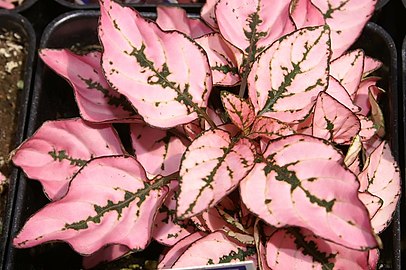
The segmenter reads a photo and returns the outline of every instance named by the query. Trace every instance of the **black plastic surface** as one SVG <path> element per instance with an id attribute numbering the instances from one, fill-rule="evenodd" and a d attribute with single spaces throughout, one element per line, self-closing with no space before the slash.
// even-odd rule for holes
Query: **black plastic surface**
<path id="1" fill-rule="evenodd" d="M 399 125 L 398 104 L 397 77 L 396 70 L 397 60 L 396 49 L 390 36 L 380 27 L 370 22 L 353 48 L 363 48 L 369 56 L 375 57 L 384 63 L 378 74 L 384 78 L 378 84 L 387 91 L 382 97 L 382 104 L 388 129 L 387 136 L 396 158 L 399 159 L 399 142 L 398 133 Z M 44 121 L 48 120 L 78 116 L 78 110 L 74 100 L 71 86 L 45 66 L 42 62 L 38 60 L 30 117 L 27 134 L 31 135 Z M 79 11 L 66 14 L 53 21 L 45 30 L 39 47 L 60 48 L 68 47 L 79 43 L 83 45 L 92 45 L 98 42 L 96 32 L 98 12 L 94 11 Z M 73 252 L 68 245 L 57 243 L 43 245 L 30 249 L 19 250 L 9 246 L 9 251 L 5 269 L 80 269 L 80 257 Z M 26 219 L 42 207 L 47 201 L 38 182 L 26 179 L 21 173 L 16 201 L 15 213 L 11 235 L 15 235 L 23 225 Z M 385 248 L 381 254 L 384 269 L 400 270 L 400 233 L 399 212 L 398 210 L 391 225 L 381 237 Z M 152 13 L 147 15 L 153 17 Z"/>
<path id="2" fill-rule="evenodd" d="M 6 29 L 19 34 L 22 38 L 27 48 L 27 55 L 25 61 L 23 80 L 24 82 L 24 88 L 20 93 L 18 99 L 18 104 L 19 108 L 18 115 L 18 123 L 16 132 L 15 145 L 16 148 L 23 140 L 25 134 L 26 128 L 27 113 L 29 105 L 30 92 L 32 79 L 32 75 L 36 50 L 36 39 L 34 31 L 30 23 L 22 16 L 16 13 L 10 13 L 0 12 L 0 29 Z M 3 229 L 0 235 L 0 269 L 5 259 L 9 234 L 11 227 L 14 206 L 18 183 L 18 178 L 20 173 L 18 169 L 13 167 L 9 179 L 8 197 L 7 201 L 5 214 L 4 218 Z"/>

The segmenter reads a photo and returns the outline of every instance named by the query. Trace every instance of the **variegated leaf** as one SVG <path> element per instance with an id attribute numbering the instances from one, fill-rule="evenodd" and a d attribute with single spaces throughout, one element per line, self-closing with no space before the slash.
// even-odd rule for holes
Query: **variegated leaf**
<path id="1" fill-rule="evenodd" d="M 380 253 L 379 249 L 376 248 L 369 251 L 369 257 L 368 262 L 370 269 L 377 269 Z"/>
<path id="2" fill-rule="evenodd" d="M 211 72 L 206 55 L 202 48 L 186 36 L 176 31 L 166 32 L 161 30 L 154 22 L 142 18 L 139 13 L 128 7 L 123 7 L 111 0 L 100 0 L 101 13 L 99 31 L 99 36 L 104 49 L 102 57 L 102 66 L 108 81 L 117 91 L 126 96 L 146 122 L 154 126 L 167 128 L 193 121 L 200 115 L 210 121 L 205 113 L 205 109 L 212 86 Z"/>
<path id="3" fill-rule="evenodd" d="M 224 108 L 232 122 L 241 130 L 245 133 L 249 131 L 250 127 L 255 119 L 255 112 L 253 107 L 249 100 L 244 99 L 237 96 L 231 93 L 226 91 L 221 91 L 221 99 Z"/>
<path id="4" fill-rule="evenodd" d="M 170 249 L 164 254 L 160 261 L 158 265 L 158 269 L 171 269 L 176 261 L 187 249 L 192 244 L 207 235 L 208 234 L 200 231 L 192 234 L 182 239 L 178 242 Z"/>
<path id="5" fill-rule="evenodd" d="M 213 33 L 201 37 L 194 40 L 206 51 L 208 57 L 209 63 L 211 67 L 213 80 L 213 85 L 231 86 L 235 85 L 241 80 L 238 72 L 239 64 L 240 59 L 242 59 L 242 53 L 232 45 L 226 41 L 224 39 L 219 33 Z"/>
<path id="6" fill-rule="evenodd" d="M 372 58 L 368 56 L 365 56 L 364 60 L 363 77 L 364 78 L 371 74 L 373 72 L 379 69 L 383 64 L 382 62 L 376 59 Z"/>
<path id="7" fill-rule="evenodd" d="M 331 62 L 330 67 L 330 75 L 336 79 L 347 91 L 351 97 L 354 97 L 357 90 L 361 81 L 362 76 L 363 72 L 364 59 L 365 53 L 360 49 L 346 53 L 337 59 Z"/>
<path id="8" fill-rule="evenodd" d="M 28 220 L 13 241 L 14 246 L 20 248 L 26 248 L 50 241 L 61 240 L 70 244 L 74 250 L 82 254 L 90 254 L 109 244 L 119 244 L 124 245 L 131 249 L 144 249 L 148 244 L 151 237 L 151 230 L 156 212 L 160 206 L 167 192 L 161 181 L 150 183 L 146 177 L 144 169 L 136 160 L 130 157 L 117 156 L 113 157 L 104 157 L 90 161 L 76 176 L 71 183 L 68 194 L 61 199 L 47 205 Z"/>
<path id="9" fill-rule="evenodd" d="M 378 197 L 383 200 L 383 204 L 371 221 L 375 232 L 378 233 L 382 232 L 389 224 L 398 202 L 399 201 L 401 184 L 399 168 L 392 154 L 389 146 L 387 142 L 382 142 L 370 155 L 365 168 L 358 177 L 361 183 L 361 192 L 366 190 L 373 195 Z"/>
<path id="10" fill-rule="evenodd" d="M 195 215 L 215 205 L 226 195 L 236 188 L 239 182 L 249 171 L 252 167 L 254 162 L 255 146 L 248 139 L 244 138 L 237 140 L 232 140 L 229 133 L 218 129 L 206 131 L 189 146 L 183 157 L 180 172 L 180 191 L 177 203 L 177 213 L 178 217 L 185 218 Z"/>
<path id="11" fill-rule="evenodd" d="M 275 270 L 284 269 L 310 270 L 315 269 L 340 269 L 363 270 L 368 269 L 368 251 L 362 251 L 350 249 L 322 239 L 306 229 L 292 228 L 278 230 L 271 236 L 266 245 L 267 262 L 271 269 Z"/>
<path id="12" fill-rule="evenodd" d="M 254 139 L 258 137 L 265 138 L 271 140 L 294 134 L 293 129 L 288 125 L 276 119 L 268 117 L 261 116 L 256 118 L 254 122 L 250 133 L 249 138 Z"/>
<path id="13" fill-rule="evenodd" d="M 329 76 L 329 83 L 328 87 L 325 92 L 334 98 L 353 112 L 356 113 L 360 111 L 361 109 L 357 106 L 354 103 L 351 97 L 347 91 L 341 84 L 338 80 L 331 76 Z"/>
<path id="14" fill-rule="evenodd" d="M 169 131 L 151 127 L 145 124 L 131 124 L 130 128 L 132 143 L 137 159 L 143 166 L 148 174 L 153 176 L 160 175 L 166 176 L 178 171 L 179 171 L 181 158 L 186 149 L 187 142 Z"/>
<path id="15" fill-rule="evenodd" d="M 361 128 L 360 122 L 357 116 L 353 112 L 325 92 L 320 93 L 315 106 L 313 122 L 313 136 L 340 144 L 350 144 L 353 138 L 357 135 Z"/>
<path id="16" fill-rule="evenodd" d="M 299 134 L 308 135 L 312 135 L 313 119 L 313 117 L 314 107 L 313 107 L 308 116 L 302 121 L 296 124 L 290 124 L 291 127 L 294 132 L 294 133 Z"/>
<path id="17" fill-rule="evenodd" d="M 215 7 L 219 0 L 206 0 L 201 10 L 200 16 L 212 29 L 217 30 L 218 30 L 217 20 L 215 14 Z"/>
<path id="18" fill-rule="evenodd" d="M 325 20 L 323 14 L 312 4 L 310 0 L 292 0 L 291 2 L 290 13 L 294 23 L 297 29 L 305 27 L 314 26 L 320 26 L 325 24 Z"/>
<path id="19" fill-rule="evenodd" d="M 92 122 L 119 122 L 125 120 L 141 118 L 135 115 L 136 113 L 126 98 L 110 88 L 103 75 L 100 62 L 101 56 L 101 52 L 91 52 L 85 55 L 77 55 L 65 49 L 42 49 L 39 54 L 42 60 L 52 69 L 67 80 L 72 86 L 74 90 L 76 100 L 82 117 L 86 120 Z"/>
<path id="20" fill-rule="evenodd" d="M 254 167 L 240 184 L 240 190 L 242 199 L 249 209 L 269 224 L 276 227 L 293 226 L 301 226 L 313 231 L 318 236 L 348 247 L 356 249 L 363 249 L 377 246 L 376 241 L 372 231 L 367 210 L 358 197 L 359 183 L 355 175 L 346 169 L 343 164 L 343 157 L 334 147 L 325 141 L 305 135 L 292 135 L 270 143 L 263 156 L 263 160 L 256 163 Z M 252 186 L 257 190 L 262 192 L 252 192 Z"/>
<path id="21" fill-rule="evenodd" d="M 52 200 L 57 200 L 64 196 L 68 190 L 69 183 L 73 176 L 90 160 L 97 157 L 116 155 L 124 153 L 118 136 L 112 126 L 108 124 L 95 125 L 87 123 L 78 118 L 65 120 L 53 121 L 47 122 L 42 125 L 31 138 L 24 142 L 14 153 L 12 157 L 13 163 L 22 168 L 26 175 L 30 178 L 40 181 L 47 196 Z"/>
<path id="22" fill-rule="evenodd" d="M 373 138 L 377 131 L 376 127 L 374 125 L 373 121 L 366 117 L 362 115 L 357 115 L 360 120 L 361 125 L 361 129 L 359 133 L 360 139 L 363 143 L 368 141 L 372 138 Z"/>
<path id="23" fill-rule="evenodd" d="M 255 247 L 247 246 L 229 237 L 223 231 L 217 231 L 206 236 L 198 240 L 188 247 L 173 265 L 173 268 L 187 267 L 226 263 L 250 260 L 256 260 L 256 251 Z"/>
<path id="24" fill-rule="evenodd" d="M 375 216 L 379 209 L 382 207 L 383 203 L 382 199 L 367 192 L 360 192 L 359 195 L 360 200 L 362 201 L 368 210 L 369 214 L 371 219 Z"/>
<path id="25" fill-rule="evenodd" d="M 312 2 L 322 13 L 331 30 L 331 39 L 333 54 L 333 59 L 337 58 L 345 52 L 354 42 L 358 37 L 367 22 L 371 17 L 375 9 L 376 0 L 312 0 Z"/>
<path id="26" fill-rule="evenodd" d="M 376 98 L 373 93 L 383 92 L 383 90 L 381 90 L 375 85 L 373 85 L 369 87 L 368 98 L 369 96 L 369 101 L 371 108 L 371 118 L 373 122 L 376 129 L 377 129 L 376 134 L 382 138 L 385 134 L 385 125 L 384 116 Z"/>
<path id="27" fill-rule="evenodd" d="M 323 91 L 327 88 L 328 74 L 328 63 L 330 55 L 329 42 L 329 29 L 325 27 L 313 27 L 298 30 L 282 38 L 265 51 L 254 64 L 248 79 L 249 96 L 257 112 L 261 115 L 266 115 L 288 123 L 297 123 L 306 118 L 315 102 L 319 92 Z"/>
<path id="28" fill-rule="evenodd" d="M 348 167 L 350 167 L 355 161 L 356 163 L 358 159 L 359 161 L 359 154 L 360 154 L 362 149 L 362 145 L 361 140 L 359 135 L 356 135 L 353 139 L 350 145 L 344 160 L 345 165 Z"/>
<path id="29" fill-rule="evenodd" d="M 171 30 L 176 30 L 181 32 L 194 39 L 210 33 L 214 31 L 199 19 L 188 18 L 185 9 L 175 6 L 170 6 L 158 5 L 157 8 L 157 17 L 156 22 L 161 29 L 166 31 Z"/>
<path id="30" fill-rule="evenodd" d="M 104 247 L 92 254 L 88 256 L 83 257 L 83 266 L 85 269 L 89 269 L 103 263 L 112 261 L 122 257 L 130 253 L 131 251 L 127 246 L 123 245 L 110 245 Z"/>
<path id="31" fill-rule="evenodd" d="M 179 240 L 184 238 L 190 235 L 196 230 L 193 224 L 190 220 L 178 220 L 176 216 L 176 199 L 175 194 L 178 189 L 178 185 L 177 181 L 172 181 L 170 184 L 170 190 L 164 203 L 159 210 L 155 219 L 155 221 L 152 236 L 156 241 L 164 245 L 171 246 L 175 245 Z"/>
<path id="32" fill-rule="evenodd" d="M 274 228 L 269 226 L 263 225 L 260 221 L 260 219 L 257 219 L 254 225 L 254 234 L 255 244 L 257 252 L 258 266 L 259 270 L 273 270 L 268 266 L 267 262 L 266 251 L 266 245 L 265 247 L 266 242 L 269 237 L 275 230 Z"/>
<path id="33" fill-rule="evenodd" d="M 375 86 L 379 79 L 380 78 L 374 77 L 369 77 L 363 80 L 362 80 L 356 93 L 353 99 L 355 104 L 361 108 L 361 110 L 359 114 L 366 116 L 370 113 L 371 105 L 369 101 L 369 93 L 371 89 L 373 97 L 376 99 L 380 91 L 380 89 L 376 87 L 377 88 L 371 88 L 371 86 Z"/>

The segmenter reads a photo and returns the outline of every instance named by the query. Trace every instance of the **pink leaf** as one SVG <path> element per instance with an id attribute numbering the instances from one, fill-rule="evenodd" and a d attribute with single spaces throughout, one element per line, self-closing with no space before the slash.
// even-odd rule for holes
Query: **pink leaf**
<path id="1" fill-rule="evenodd" d="M 359 119 L 353 112 L 325 92 L 320 93 L 315 106 L 313 122 L 313 136 L 340 144 L 350 144 L 353 138 L 357 135 L 360 130 L 361 126 Z"/>
<path id="2" fill-rule="evenodd" d="M 355 249 L 363 249 L 377 245 L 369 220 L 368 212 L 358 197 L 359 182 L 355 176 L 343 166 L 343 157 L 333 146 L 324 141 L 309 136 L 299 135 L 292 135 L 270 143 L 263 156 L 263 161 L 258 161 L 250 172 L 240 184 L 241 197 L 243 201 L 251 211 L 271 225 L 276 227 L 291 226 L 301 226 L 313 231 L 318 236 Z M 251 192 L 253 187 L 260 192 Z"/>
<path id="3" fill-rule="evenodd" d="M 315 235 L 310 230 L 296 228 L 280 229 L 271 236 L 266 245 L 267 263 L 273 270 L 286 269 L 299 269 L 303 270 L 322 269 L 340 269 L 363 270 L 368 269 L 368 251 L 360 251 L 351 249 L 326 241 Z"/>
<path id="4" fill-rule="evenodd" d="M 14 246 L 20 248 L 28 248 L 49 241 L 62 240 L 70 244 L 74 250 L 82 254 L 90 254 L 109 244 L 119 244 L 124 245 L 131 249 L 142 249 L 146 247 L 150 240 L 154 216 L 161 204 L 167 192 L 159 181 L 155 183 L 149 183 L 144 171 L 140 164 L 132 157 L 117 156 L 100 158 L 90 161 L 76 176 L 71 183 L 68 194 L 60 200 L 50 203 L 29 219 L 13 241 Z"/>
<path id="5" fill-rule="evenodd" d="M 206 0 L 205 3 L 202 8 L 200 13 L 201 17 L 207 24 L 211 26 L 212 29 L 218 30 L 217 20 L 215 14 L 215 5 L 220 1 L 218 0 Z"/>
<path id="6" fill-rule="evenodd" d="M 177 127 L 177 131 L 178 130 L 183 134 L 187 137 L 186 138 L 190 140 L 191 141 L 195 140 L 196 138 L 203 130 L 200 125 L 198 120 L 196 120 L 187 124 L 183 124 L 183 125 Z"/>
<path id="7" fill-rule="evenodd" d="M 89 124 L 78 118 L 66 120 L 52 121 L 44 123 L 31 138 L 26 141 L 17 149 L 12 158 L 14 164 L 22 168 L 29 178 L 40 181 L 46 194 L 51 200 L 55 200 L 59 199 L 66 194 L 71 179 L 88 161 L 96 157 L 123 154 L 122 147 L 118 136 L 111 125 L 106 124 L 100 125 Z"/>
<path id="8" fill-rule="evenodd" d="M 256 118 L 254 123 L 253 123 L 251 131 L 249 137 L 252 139 L 259 137 L 268 139 L 273 140 L 281 137 L 290 135 L 295 133 L 291 127 L 284 123 L 275 119 L 268 117 L 261 116 Z"/>
<path id="9" fill-rule="evenodd" d="M 362 80 L 354 97 L 354 103 L 362 109 L 360 110 L 359 114 L 366 116 L 370 113 L 371 105 L 369 101 L 369 94 L 370 88 L 371 86 L 375 86 L 379 78 L 375 77 L 369 77 L 363 80 Z M 375 98 L 377 98 L 379 92 L 379 88 L 375 88 L 373 93 L 372 93 Z M 374 91 L 376 90 L 377 92 Z"/>
<path id="10" fill-rule="evenodd" d="M 239 61 L 238 59 L 243 57 L 240 51 L 223 39 L 223 37 L 218 33 L 213 33 L 201 37 L 195 40 L 206 52 L 208 57 L 209 63 L 211 67 L 213 79 L 213 84 L 215 85 L 232 86 L 237 84 L 241 80 L 238 73 Z"/>
<path id="11" fill-rule="evenodd" d="M 364 56 L 364 52 L 360 49 L 352 51 L 343 55 L 337 59 L 330 63 L 330 75 L 336 79 L 347 91 L 351 97 L 354 97 L 356 92 L 358 88 L 362 77 L 363 72 Z"/>
<path id="12" fill-rule="evenodd" d="M 290 124 L 291 128 L 293 129 L 294 133 L 299 134 L 308 135 L 312 135 L 313 123 L 313 115 L 314 107 L 313 107 L 308 116 L 302 121 L 296 124 Z"/>
<path id="13" fill-rule="evenodd" d="M 246 246 L 231 238 L 221 231 L 217 231 L 196 241 L 188 248 L 184 252 L 173 265 L 173 268 L 199 266 L 203 266 L 207 265 L 242 261 L 255 259 L 256 251 L 255 247 Z"/>
<path id="14" fill-rule="evenodd" d="M 379 254 L 379 249 L 373 249 L 369 251 L 369 257 L 368 262 L 370 269 L 377 269 L 377 267 L 379 259 L 380 253 Z"/>
<path id="15" fill-rule="evenodd" d="M 320 26 L 325 24 L 325 21 L 323 15 L 311 2 L 310 0 L 293 0 L 291 3 L 290 13 L 293 20 L 295 24 L 297 29 L 305 27 L 314 26 Z"/>
<path id="16" fill-rule="evenodd" d="M 186 149 L 186 142 L 174 134 L 169 131 L 164 130 L 151 127 L 145 124 L 131 124 L 130 127 L 132 143 L 137 159 L 143 166 L 148 174 L 153 176 L 160 175 L 166 176 L 178 171 L 179 171 L 181 158 Z"/>
<path id="17" fill-rule="evenodd" d="M 76 100 L 82 117 L 86 120 L 92 122 L 119 122 L 128 119 L 136 119 L 141 117 L 135 116 L 135 112 L 126 98 L 115 91 L 111 89 L 104 77 L 101 67 L 101 52 L 92 52 L 85 55 L 77 55 L 65 49 L 60 50 L 52 49 L 43 49 L 40 53 L 41 59 L 51 68 L 60 75 L 64 77 L 72 86 L 74 90 Z"/>
<path id="18" fill-rule="evenodd" d="M 158 266 L 158 269 L 169 269 L 173 267 L 173 265 L 176 261 L 185 251 L 193 243 L 207 235 L 206 233 L 202 232 L 195 232 L 176 243 L 161 259 Z"/>
<path id="19" fill-rule="evenodd" d="M 117 259 L 127 254 L 132 251 L 126 246 L 124 245 L 110 245 L 104 247 L 92 254 L 83 258 L 83 266 L 85 269 L 89 269 L 94 267 L 100 264 L 105 262 L 109 262 Z"/>
<path id="20" fill-rule="evenodd" d="M 157 6 L 157 17 L 156 22 L 161 29 L 166 31 L 171 30 L 176 30 L 181 32 L 194 39 L 202 36 L 209 33 L 214 31 L 199 19 L 192 19 L 187 17 L 186 11 L 182 8 L 175 6 L 162 6 Z"/>
<path id="21" fill-rule="evenodd" d="M 15 7 L 12 3 L 12 1 L 10 0 L 0 0 L 0 8 L 10 9 L 14 9 Z"/>
<path id="22" fill-rule="evenodd" d="M 375 216 L 378 210 L 382 207 L 383 203 L 383 201 L 378 197 L 371 194 L 367 192 L 360 192 L 359 195 L 360 200 L 362 201 L 368 210 L 369 214 L 371 219 Z"/>
<path id="23" fill-rule="evenodd" d="M 331 76 L 329 76 L 329 84 L 327 90 L 326 88 L 326 93 L 333 97 L 334 98 L 353 112 L 356 113 L 360 111 L 361 109 L 353 103 L 353 101 L 351 97 L 347 91 L 341 84 L 338 80 Z"/>
<path id="24" fill-rule="evenodd" d="M 289 10 L 290 0 L 261 1 L 259 0 L 243 0 L 239 1 L 227 0 L 222 0 L 218 2 L 215 10 L 217 21 L 220 31 L 224 38 L 241 50 L 253 58 L 276 40 L 294 30 L 294 25 L 289 16 Z"/>
<path id="25" fill-rule="evenodd" d="M 360 155 L 362 148 L 362 143 L 359 135 L 356 135 L 353 139 L 351 144 L 350 145 L 344 160 L 345 165 L 355 174 L 358 175 L 360 171 L 360 163 L 361 165 Z"/>
<path id="26" fill-rule="evenodd" d="M 177 211 L 177 215 L 182 218 L 186 218 L 197 214 L 215 205 L 226 195 L 232 191 L 245 176 L 252 167 L 254 161 L 255 147 L 248 139 L 242 138 L 237 141 L 232 141 L 229 133 L 218 129 L 207 131 L 195 140 L 188 148 L 183 157 L 180 172 L 180 191 L 178 199 Z"/>
<path id="27" fill-rule="evenodd" d="M 329 42 L 329 32 L 328 28 L 322 27 L 316 27 L 312 28 L 306 28 L 298 30 L 274 43 L 271 47 L 261 54 L 259 58 L 254 64 L 248 79 L 249 96 L 257 112 L 277 119 L 284 122 L 293 123 L 299 122 L 307 116 L 316 99 L 319 92 L 323 91 L 327 88 L 328 72 L 328 63 L 330 55 Z"/>
<path id="28" fill-rule="evenodd" d="M 361 129 L 359 133 L 360 138 L 362 142 L 366 142 L 372 138 L 375 135 L 377 130 L 376 129 L 373 122 L 366 117 L 362 115 L 357 115 L 360 120 L 361 125 Z"/>
<path id="29" fill-rule="evenodd" d="M 388 226 L 392 218 L 392 216 L 396 208 L 400 195 L 400 174 L 398 166 L 391 153 L 390 147 L 386 142 L 382 142 L 372 153 L 368 160 L 365 168 L 358 177 L 363 184 L 360 190 L 361 192 L 365 190 L 375 196 L 379 197 L 383 201 L 383 205 L 372 219 L 372 223 L 375 233 L 380 233 Z"/>
<path id="30" fill-rule="evenodd" d="M 157 215 L 155 221 L 152 237 L 158 242 L 165 245 L 172 246 L 176 244 L 179 240 L 184 238 L 188 236 L 195 231 L 195 229 L 190 220 L 178 220 L 175 215 L 176 211 L 176 202 L 175 193 L 178 189 L 178 185 L 177 181 L 172 181 L 170 184 L 170 190 L 164 203 L 159 210 Z"/>
<path id="31" fill-rule="evenodd" d="M 231 120 L 238 128 L 244 132 L 248 132 L 250 127 L 255 119 L 255 113 L 254 109 L 252 105 L 249 101 L 239 97 L 231 93 L 222 90 L 221 95 L 221 99 L 224 108 Z"/>
<path id="32" fill-rule="evenodd" d="M 107 79 L 117 91 L 126 96 L 146 122 L 154 126 L 166 128 L 190 122 L 200 116 L 205 115 L 205 109 L 212 86 L 211 71 L 203 49 L 183 34 L 175 31 L 169 32 L 162 31 L 154 22 L 142 18 L 139 13 L 128 7 L 123 7 L 111 0 L 101 0 L 101 14 L 99 30 L 99 36 L 104 49 L 102 57 L 102 66 Z"/>
<path id="33" fill-rule="evenodd" d="M 384 116 L 376 98 L 377 93 L 382 92 L 384 91 L 380 89 L 375 85 L 373 85 L 369 87 L 368 97 L 371 108 L 371 118 L 377 131 L 376 132 L 377 136 L 384 137 L 385 133 L 385 127 Z"/>
<path id="34" fill-rule="evenodd" d="M 312 0 L 312 2 L 323 14 L 325 19 L 331 30 L 331 41 L 333 53 L 333 59 L 337 58 L 345 52 L 354 42 L 358 37 L 367 22 L 371 17 L 375 9 L 376 0 L 354 0 L 350 1 L 334 0 Z"/>
<path id="35" fill-rule="evenodd" d="M 7 177 L 0 172 L 0 189 L 7 181 Z"/>
<path id="36" fill-rule="evenodd" d="M 372 58 L 368 56 L 365 56 L 364 60 L 363 77 L 364 78 L 371 74 L 373 72 L 379 69 L 383 64 L 382 62 L 376 59 Z"/>

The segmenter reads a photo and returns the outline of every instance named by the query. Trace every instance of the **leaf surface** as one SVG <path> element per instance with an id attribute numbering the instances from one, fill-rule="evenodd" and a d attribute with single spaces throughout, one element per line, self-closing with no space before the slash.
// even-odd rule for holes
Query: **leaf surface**
<path id="1" fill-rule="evenodd" d="M 360 192 L 359 195 L 360 200 L 362 201 L 367 208 L 371 219 L 375 216 L 378 211 L 382 206 L 383 205 L 383 201 L 378 197 L 371 194 L 367 192 Z"/>
<path id="2" fill-rule="evenodd" d="M 368 56 L 365 56 L 364 60 L 363 77 L 364 78 L 371 74 L 373 72 L 379 69 L 383 64 L 382 62 L 376 59 L 372 58 Z"/>
<path id="3" fill-rule="evenodd" d="M 105 247 L 104 247 L 92 254 L 88 256 L 83 257 L 83 266 L 85 269 L 89 269 L 103 263 L 112 261 L 117 259 L 127 254 L 132 251 L 126 246 L 124 245 L 110 245 Z"/>
<path id="4" fill-rule="evenodd" d="M 87 123 L 78 118 L 73 119 L 63 120 L 45 122 L 36 132 L 31 138 L 27 140 L 17 149 L 12 158 L 13 163 L 22 168 L 28 177 L 40 181 L 46 194 L 51 200 L 55 200 L 59 199 L 67 193 L 70 181 L 75 174 L 90 160 L 97 157 L 123 154 L 121 143 L 117 134 L 110 124 L 102 124 L 96 125 Z"/>
<path id="5" fill-rule="evenodd" d="M 374 87 L 378 81 L 380 79 L 376 77 L 369 77 L 363 80 L 362 80 L 356 93 L 353 99 L 355 104 L 362 109 L 359 113 L 360 114 L 366 116 L 368 115 L 371 109 L 371 106 L 369 98 L 369 93 L 371 89 L 374 98 L 376 99 L 380 91 L 378 87 Z"/>
<path id="6" fill-rule="evenodd" d="M 213 80 L 213 84 L 215 85 L 232 86 L 237 84 L 241 80 L 238 73 L 239 65 L 239 58 L 242 58 L 242 53 L 232 45 L 226 41 L 224 39 L 219 33 L 214 33 L 206 35 L 194 40 L 206 51 L 211 68 Z"/>
<path id="7" fill-rule="evenodd" d="M 293 0 L 291 3 L 290 12 L 292 19 L 295 24 L 297 29 L 305 27 L 314 26 L 320 26 L 326 24 L 322 13 L 312 4 L 310 0 Z"/>
<path id="8" fill-rule="evenodd" d="M 300 29 L 282 38 L 261 54 L 259 58 L 254 64 L 248 78 L 248 82 L 249 96 L 256 110 L 260 115 L 264 115 L 275 118 L 281 121 L 289 123 L 297 123 L 304 119 L 309 113 L 316 99 L 319 92 L 323 91 L 327 88 L 328 76 L 328 63 L 330 55 L 329 42 L 329 28 L 321 27 L 308 28 Z"/>
<path id="9" fill-rule="evenodd" d="M 358 37 L 367 22 L 371 17 L 374 11 L 377 0 L 312 0 L 312 2 L 322 13 L 331 30 L 331 39 L 333 54 L 333 59 L 337 58 L 345 52 L 354 42 Z"/>
<path id="10" fill-rule="evenodd" d="M 277 231 L 271 236 L 266 245 L 267 262 L 270 267 L 275 270 L 284 269 L 299 269 L 303 270 L 320 269 L 356 269 L 361 270 L 368 269 L 368 251 L 363 251 L 353 250 L 324 240 L 318 237 L 308 230 L 295 228 L 282 229 Z"/>
<path id="11" fill-rule="evenodd" d="M 246 100 L 226 91 L 221 91 L 221 99 L 224 108 L 232 122 L 242 131 L 247 132 L 255 119 L 255 112 L 253 107 L 249 100 Z"/>
<path id="12" fill-rule="evenodd" d="M 236 141 L 232 141 L 229 133 L 218 129 L 207 131 L 195 140 L 187 149 L 183 157 L 180 172 L 180 192 L 178 198 L 177 213 L 178 217 L 185 218 L 195 215 L 217 204 L 222 198 L 233 190 L 252 167 L 254 161 L 255 147 L 248 139 L 242 138 Z"/>
<path id="13" fill-rule="evenodd" d="M 313 136 L 340 144 L 350 144 L 353 138 L 357 135 L 361 128 L 360 122 L 357 116 L 353 112 L 325 92 L 320 93 L 315 106 L 313 122 Z"/>
<path id="14" fill-rule="evenodd" d="M 370 225 L 368 212 L 358 197 L 359 182 L 355 176 L 343 166 L 343 157 L 333 146 L 322 140 L 303 135 L 293 135 L 271 142 L 263 155 L 263 161 L 258 161 L 250 172 L 239 185 L 242 199 L 249 209 L 269 224 L 276 227 L 291 226 L 299 226 L 312 230 L 315 234 L 350 248 L 363 249 L 376 246 L 376 242 Z M 252 192 L 252 187 L 256 187 L 259 192 Z"/>
<path id="15" fill-rule="evenodd" d="M 79 108 L 81 116 L 86 120 L 92 122 L 119 122 L 125 119 L 137 119 L 135 112 L 131 105 L 124 96 L 119 94 L 111 88 L 105 79 L 101 67 L 101 52 L 91 52 L 85 55 L 77 55 L 66 49 L 42 49 L 39 54 L 42 60 L 52 69 L 67 80 L 72 85 L 75 94 L 75 98 Z"/>
<path id="16" fill-rule="evenodd" d="M 48 241 L 61 240 L 70 244 L 75 251 L 85 255 L 93 253 L 108 244 L 121 244 L 133 249 L 144 249 L 148 244 L 151 237 L 151 230 L 155 214 L 165 197 L 167 189 L 161 187 L 160 183 L 149 183 L 143 168 L 134 158 L 121 156 L 104 157 L 90 161 L 76 176 L 73 180 L 66 196 L 59 200 L 51 203 L 46 206 L 29 219 L 13 241 L 14 246 L 20 248 L 28 248 Z"/>
<path id="17" fill-rule="evenodd" d="M 123 7 L 111 0 L 101 0 L 101 14 L 99 30 L 99 36 L 104 49 L 102 57 L 102 66 L 108 81 L 117 91 L 126 96 L 146 122 L 157 127 L 167 128 L 190 122 L 199 116 L 205 116 L 205 109 L 212 86 L 212 82 L 210 69 L 205 51 L 185 35 L 176 31 L 166 32 L 161 30 L 154 22 L 142 18 L 139 13 L 129 7 Z"/>
<path id="18" fill-rule="evenodd" d="M 390 148 L 387 142 L 381 142 L 381 144 L 374 150 L 370 156 L 365 169 L 361 173 L 358 177 L 361 183 L 360 191 L 367 191 L 373 195 L 378 197 L 383 200 L 383 205 L 372 219 L 372 225 L 376 233 L 380 233 L 389 225 L 398 202 L 400 195 L 400 174 L 398 166 L 392 155 Z"/>
<path id="19" fill-rule="evenodd" d="M 327 90 L 326 88 L 326 93 L 333 97 L 334 98 L 353 112 L 356 113 L 360 111 L 361 109 L 357 106 L 354 104 L 353 100 L 347 91 L 341 84 L 338 80 L 331 76 L 329 76 L 329 84 Z"/>
<path id="20" fill-rule="evenodd" d="M 217 30 L 218 30 L 217 20 L 215 14 L 215 5 L 220 1 L 218 0 L 206 0 L 201 10 L 200 16 L 212 29 Z"/>
<path id="21" fill-rule="evenodd" d="M 371 118 L 377 131 L 376 132 L 377 136 L 383 137 L 385 134 L 385 125 L 384 116 L 382 111 L 375 96 L 377 95 L 372 93 L 376 93 L 383 92 L 383 90 L 380 90 L 376 85 L 372 85 L 369 89 L 368 95 L 369 101 L 371 108 Z"/>
<path id="22" fill-rule="evenodd" d="M 178 259 L 172 267 L 175 268 L 197 266 L 203 266 L 208 265 L 242 261 L 255 259 L 256 251 L 255 247 L 246 246 L 231 238 L 221 231 L 217 231 L 202 238 L 193 243 Z"/>
<path id="23" fill-rule="evenodd" d="M 256 118 L 253 124 L 249 137 L 252 139 L 259 137 L 268 139 L 273 140 L 281 137 L 290 135 L 294 134 L 293 129 L 288 125 L 276 119 L 268 117 L 262 116 Z"/>
<path id="24" fill-rule="evenodd" d="M 166 31 L 171 30 L 176 30 L 185 34 L 190 37 L 194 39 L 210 33 L 214 31 L 199 19 L 188 18 L 186 12 L 183 8 L 175 6 L 169 6 L 157 5 L 157 17 L 156 22 L 161 29 Z"/>
<path id="25" fill-rule="evenodd" d="M 174 134 L 167 130 L 164 130 L 151 127 L 145 124 L 131 124 L 130 128 L 132 143 L 137 159 L 145 169 L 148 174 L 154 176 L 161 175 L 166 176 L 179 171 L 181 158 L 186 148 L 186 142 Z"/>

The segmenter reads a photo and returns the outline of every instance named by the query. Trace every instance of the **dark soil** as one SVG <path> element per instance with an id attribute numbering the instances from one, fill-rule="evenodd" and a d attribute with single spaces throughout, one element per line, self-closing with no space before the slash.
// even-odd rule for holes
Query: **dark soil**
<path id="1" fill-rule="evenodd" d="M 4 29 L 0 29 L 0 124 L 0 172 L 9 177 L 10 169 L 8 162 L 10 150 L 11 152 L 15 146 L 16 141 L 15 136 L 17 125 L 19 106 L 18 101 L 19 94 L 22 90 L 24 86 L 23 77 L 23 71 L 25 58 L 27 54 L 26 46 L 20 36 L 14 33 L 9 32 Z M 3 214 L 7 196 L 7 183 L 0 183 L 0 233 L 1 231 Z"/>

